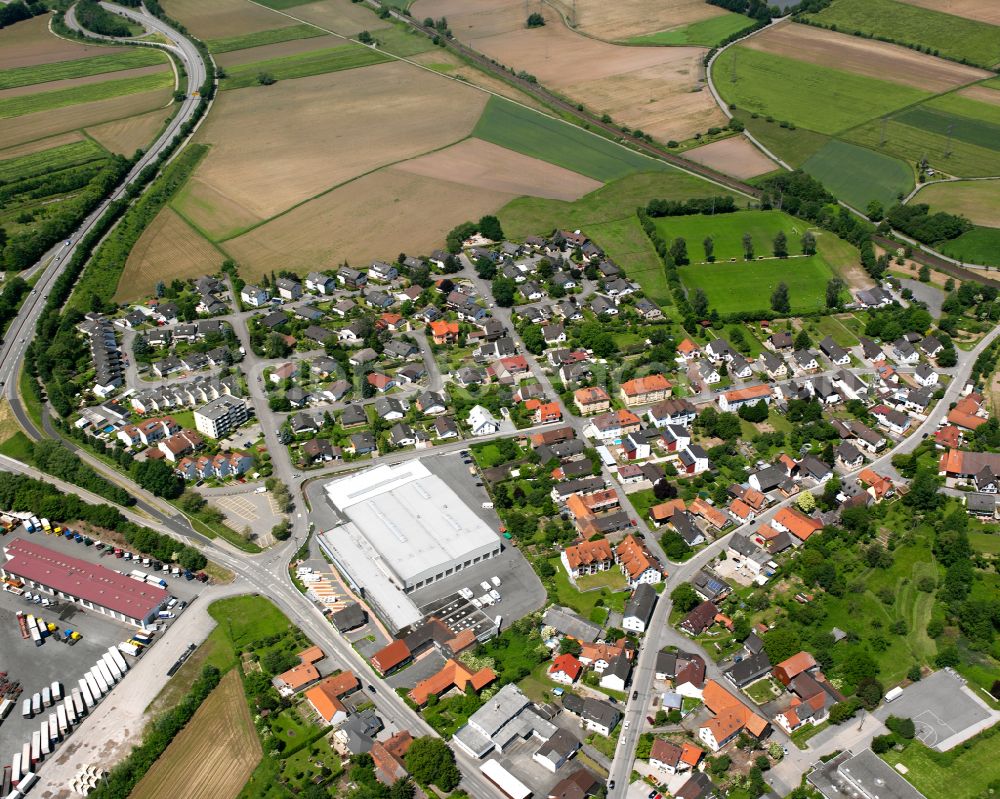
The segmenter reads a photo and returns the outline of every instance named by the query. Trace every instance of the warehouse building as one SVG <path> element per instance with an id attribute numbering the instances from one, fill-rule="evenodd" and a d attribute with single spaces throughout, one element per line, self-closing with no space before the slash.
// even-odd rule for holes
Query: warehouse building
<path id="1" fill-rule="evenodd" d="M 320 536 L 321 546 L 348 578 L 397 630 L 420 621 L 422 617 L 408 594 L 500 554 L 501 542 L 497 534 L 469 508 L 441 478 L 432 474 L 418 459 L 400 465 L 375 467 L 352 476 L 330 482 L 326 488 L 329 502 L 344 520 L 340 525 Z"/>
<path id="2" fill-rule="evenodd" d="M 15 539 L 3 546 L 6 561 L 0 567 L 0 576 L 20 578 L 31 590 L 46 592 L 87 609 L 93 610 L 131 625 L 144 626 L 153 621 L 169 599 L 169 593 L 160 587 L 142 582 L 107 568 L 72 557 L 27 540 Z"/>

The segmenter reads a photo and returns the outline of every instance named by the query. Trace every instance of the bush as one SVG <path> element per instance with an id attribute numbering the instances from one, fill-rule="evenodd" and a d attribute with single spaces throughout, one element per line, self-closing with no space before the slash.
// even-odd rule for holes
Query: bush
<path id="1" fill-rule="evenodd" d="M 890 730 L 904 739 L 911 740 L 915 737 L 915 725 L 912 719 L 908 718 L 903 718 L 890 715 L 885 722 L 885 726 Z"/>
<path id="2" fill-rule="evenodd" d="M 893 736 L 890 734 L 888 735 L 882 735 L 874 737 L 871 744 L 872 751 L 877 754 L 882 754 L 888 751 L 894 746 L 895 740 Z"/>

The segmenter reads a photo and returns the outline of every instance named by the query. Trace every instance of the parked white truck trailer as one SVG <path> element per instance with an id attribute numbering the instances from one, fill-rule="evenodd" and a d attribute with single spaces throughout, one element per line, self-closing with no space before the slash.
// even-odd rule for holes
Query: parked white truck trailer
<path id="1" fill-rule="evenodd" d="M 22 716 L 25 718 L 31 718 L 33 714 L 32 713 L 32 701 L 29 696 L 22 701 Z"/>
<path id="2" fill-rule="evenodd" d="M 50 689 L 53 701 L 61 701 L 63 698 L 63 692 L 61 684 L 59 681 L 53 681 L 51 684 Z"/>
<path id="3" fill-rule="evenodd" d="M 102 657 L 101 659 L 97 660 L 96 667 L 108 686 L 103 693 L 106 693 L 113 687 L 116 682 L 116 680 L 110 669 Z"/>
<path id="4" fill-rule="evenodd" d="M 107 668 L 115 682 L 121 681 L 123 674 L 118 665 L 110 654 L 106 652 L 102 656 L 101 663 Z"/>
<path id="5" fill-rule="evenodd" d="M 13 755 L 11 767 L 11 784 L 15 786 L 22 780 L 21 762 L 21 752 L 17 752 Z"/>
<path id="6" fill-rule="evenodd" d="M 41 740 L 40 731 L 36 730 L 32 733 L 31 746 L 31 764 L 33 765 L 37 763 L 41 760 Z"/>
<path id="7" fill-rule="evenodd" d="M 48 721 L 43 721 L 40 726 L 39 734 L 40 736 L 40 750 L 43 757 L 51 754 L 51 735 Z"/>
<path id="8" fill-rule="evenodd" d="M 97 666 L 96 665 L 87 672 L 87 680 L 90 685 L 95 700 L 99 700 L 108 690 L 108 685 Z"/>
<path id="9" fill-rule="evenodd" d="M 69 722 L 65 705 L 60 703 L 57 707 L 57 728 L 61 737 L 65 737 L 69 731 Z"/>
<path id="10" fill-rule="evenodd" d="M 6 718 L 6 717 L 10 712 L 14 704 L 14 699 L 4 699 L 0 704 L 0 721 Z"/>
<path id="11" fill-rule="evenodd" d="M 121 653 L 116 647 L 113 646 L 109 648 L 108 653 L 117 665 L 123 675 L 128 669 L 128 665 Z"/>
<path id="12" fill-rule="evenodd" d="M 71 696 L 76 714 L 77 718 L 82 718 L 85 713 L 85 706 L 82 691 L 82 687 L 77 687 L 72 690 Z M 87 684 L 83 681 L 84 686 Z"/>
<path id="13" fill-rule="evenodd" d="M 79 689 L 87 711 L 89 712 L 96 704 L 90 684 L 88 680 L 81 678 L 79 681 Z"/>

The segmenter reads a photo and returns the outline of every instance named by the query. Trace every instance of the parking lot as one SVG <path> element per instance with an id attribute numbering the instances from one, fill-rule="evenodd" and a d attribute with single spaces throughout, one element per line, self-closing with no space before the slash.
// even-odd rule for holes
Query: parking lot
<path id="1" fill-rule="evenodd" d="M 890 715 L 911 718 L 915 724 L 917 737 L 929 747 L 942 751 L 946 751 L 1000 719 L 1000 714 L 992 710 L 966 686 L 961 678 L 949 670 L 941 670 L 924 679 L 905 688 L 901 696 L 894 701 L 884 704 L 872 714 L 882 722 Z"/>
<path id="2" fill-rule="evenodd" d="M 20 682 L 23 692 L 20 699 L 0 727 L 0 763 L 9 765 L 13 755 L 48 716 L 49 710 L 32 720 L 22 719 L 20 702 L 58 679 L 66 691 L 76 687 L 78 681 L 110 647 L 126 639 L 134 628 L 97 613 L 86 611 L 65 602 L 54 608 L 46 608 L 26 602 L 10 593 L 0 591 L 0 669 L 7 672 L 8 679 Z M 60 630 L 71 629 L 81 633 L 82 638 L 72 646 L 58 642 L 50 635 L 39 648 L 29 639 L 22 639 L 16 615 L 18 610 L 38 615 L 47 623 L 54 623 Z M 131 666 L 133 658 L 125 657 Z"/>

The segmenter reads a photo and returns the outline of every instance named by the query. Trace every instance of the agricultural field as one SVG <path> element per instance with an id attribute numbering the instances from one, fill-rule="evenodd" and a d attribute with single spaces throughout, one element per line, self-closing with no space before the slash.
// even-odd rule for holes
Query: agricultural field
<path id="1" fill-rule="evenodd" d="M 203 40 L 237 37 L 296 25 L 296 21 L 256 4 L 241 0 L 214 0 L 207 2 L 200 0 L 165 0 L 162 4 L 167 14 L 184 25 L 192 34 Z"/>
<path id="2" fill-rule="evenodd" d="M 942 211 L 964 216 L 977 225 L 1000 228 L 1000 181 L 985 180 L 979 181 L 942 182 L 925 185 L 912 201 L 930 205 L 932 211 Z"/>
<path id="3" fill-rule="evenodd" d="M 413 174 L 391 167 L 362 176 L 297 207 L 223 244 L 224 249 L 241 264 L 241 275 L 249 281 L 275 269 L 308 270 L 320 265 L 344 261 L 359 263 L 402 251 L 427 253 L 440 246 L 448 230 L 460 223 L 495 211 L 514 197 L 510 194 L 486 190 Z"/>
<path id="4" fill-rule="evenodd" d="M 778 165 L 765 155 L 745 137 L 737 135 L 690 150 L 686 150 L 683 157 L 740 179 L 745 179 L 761 175 L 779 169 Z"/>
<path id="5" fill-rule="evenodd" d="M 486 90 L 493 94 L 512 100 L 520 104 L 550 114 L 550 110 L 531 95 L 526 94 L 497 77 L 474 68 L 453 54 L 435 47 L 432 51 L 415 55 L 410 60 L 443 75 Z"/>
<path id="6" fill-rule="evenodd" d="M 746 48 L 781 56 L 792 54 L 798 60 L 851 73 L 896 83 L 933 93 L 942 92 L 989 77 L 990 72 L 917 52 L 908 48 L 795 23 L 775 25 L 740 44 Z M 724 73 L 718 72 L 719 79 L 724 79 Z"/>
<path id="7" fill-rule="evenodd" d="M 936 243 L 935 248 L 950 257 L 972 264 L 992 266 L 1000 266 L 1000 229 L 993 227 L 975 227 L 953 240 Z"/>
<path id="8" fill-rule="evenodd" d="M 299 24 L 286 27 L 254 32 L 241 35 L 218 38 L 209 40 L 205 44 L 214 55 L 295 40 L 305 39 L 326 35 L 312 25 Z"/>
<path id="9" fill-rule="evenodd" d="M 135 47 L 122 50 L 116 49 L 106 55 L 99 55 L 91 57 L 9 69 L 0 73 L 0 90 L 4 90 L 43 83 L 81 78 L 119 71 L 166 64 L 168 59 L 161 51 L 151 48 L 141 48 Z"/>
<path id="10" fill-rule="evenodd" d="M 619 0 L 613 3 L 597 0 L 555 0 L 555 4 L 566 18 L 571 21 L 574 28 L 587 35 L 610 41 L 628 40 L 636 36 L 681 28 L 704 21 L 726 16 L 728 12 L 698 0 L 664 0 L 651 4 L 644 0 Z M 545 5 L 533 0 L 530 11 L 543 10 Z"/>
<path id="11" fill-rule="evenodd" d="M 446 17 L 457 38 L 504 65 L 533 74 L 541 82 L 573 100 L 582 102 L 598 113 L 610 115 L 616 122 L 641 130 L 663 140 L 684 140 L 712 126 L 722 126 L 726 121 L 707 90 L 702 62 L 706 49 L 697 47 L 623 47 L 580 35 L 566 26 L 548 6 L 538 6 L 548 23 L 542 28 L 528 29 L 524 27 L 524 4 L 511 0 L 490 0 L 470 8 L 463 0 L 419 0 L 413 7 L 414 16 Z"/>
<path id="12" fill-rule="evenodd" d="M 483 93 L 400 62 L 299 79 L 269 88 L 277 91 L 247 89 L 222 92 L 197 138 L 213 147 L 175 203 L 179 211 L 215 239 L 224 239 L 331 188 L 387 164 L 414 157 L 451 144 L 465 136 L 475 124 L 487 99 Z"/>
<path id="13" fill-rule="evenodd" d="M 320 0 L 303 4 L 296 3 L 294 8 L 290 8 L 286 12 L 295 21 L 309 23 L 331 32 L 350 37 L 354 37 L 363 30 L 367 30 L 376 35 L 378 31 L 392 26 L 391 21 L 378 18 L 372 11 L 363 4 L 350 2 L 352 0 Z M 290 18 L 283 15 L 284 20 Z M 268 4 L 275 8 L 279 6 Z"/>
<path id="14" fill-rule="evenodd" d="M 54 36 L 48 31 L 49 15 L 41 15 L 0 30 L 0 73 L 15 69 L 33 66 L 44 66 L 52 63 L 131 52 L 129 48 L 112 48 L 94 44 L 86 44 Z"/>
<path id="15" fill-rule="evenodd" d="M 265 73 L 277 81 L 306 77 L 377 64 L 389 60 L 389 56 L 364 46 L 349 43 L 326 49 L 316 50 L 228 67 L 226 77 L 220 81 L 220 89 L 227 90 L 259 86 L 258 75 Z M 261 88 L 279 92 L 283 89 L 265 86 Z"/>
<path id="16" fill-rule="evenodd" d="M 239 672 L 231 670 L 202 704 L 191 720 L 170 744 L 129 795 L 135 799 L 168 799 L 181 795 L 195 799 L 235 799 L 262 757 L 261 745 L 250 715 Z"/>
<path id="17" fill-rule="evenodd" d="M 172 112 L 173 108 L 161 108 L 148 113 L 108 122 L 88 128 L 84 131 L 102 146 L 114 153 L 130 157 L 139 148 L 144 148 L 157 137 Z"/>
<path id="18" fill-rule="evenodd" d="M 166 207 L 143 233 L 129 255 L 114 298 L 117 302 L 133 301 L 148 296 L 159 280 L 168 283 L 176 277 L 183 279 L 194 275 L 209 274 L 217 271 L 225 256 L 170 208 Z"/>
<path id="19" fill-rule="evenodd" d="M 902 2 L 957 16 L 979 21 L 995 25 L 1000 25 L 1000 8 L 990 0 L 902 0 Z"/>
<path id="20" fill-rule="evenodd" d="M 529 156 L 541 159 L 601 181 L 613 180 L 637 171 L 647 171 L 667 168 L 664 163 L 640 154 L 565 122 L 549 117 L 496 97 L 491 97 L 473 131 L 474 136 Z"/>
<path id="21" fill-rule="evenodd" d="M 688 265 L 679 268 L 681 279 L 688 293 L 701 288 L 705 293 L 711 307 L 723 315 L 756 310 L 766 312 L 770 307 L 770 297 L 780 282 L 787 284 L 792 313 L 801 313 L 819 310 L 825 306 L 825 290 L 827 282 L 836 275 L 821 255 L 780 259 L 771 258 L 763 261 Z"/>
<path id="22" fill-rule="evenodd" d="M 747 29 L 753 25 L 753 21 L 744 15 L 728 12 L 726 14 L 692 23 L 683 27 L 629 38 L 626 43 L 634 45 L 695 45 L 714 47 L 732 35 Z"/>
<path id="23" fill-rule="evenodd" d="M 174 79 L 172 72 L 153 67 L 141 70 L 151 69 L 154 73 L 55 90 L 43 91 L 29 94 L 13 95 L 0 92 L 0 119 L 4 119 L 59 109 L 73 105 L 91 103 L 129 95 L 146 93 L 173 87 Z"/>
<path id="24" fill-rule="evenodd" d="M 896 202 L 900 195 L 905 196 L 914 186 L 913 169 L 901 160 L 881 154 L 869 149 L 837 140 L 831 140 L 820 150 L 805 161 L 801 168 L 818 180 L 833 194 L 856 209 L 864 211 L 870 201 L 877 200 L 887 208 Z"/>
<path id="25" fill-rule="evenodd" d="M 907 86 L 756 50 L 740 45 L 726 49 L 716 61 L 713 70 L 715 85 L 724 100 L 748 111 L 771 116 L 820 133 L 834 133 L 856 126 L 897 109 L 913 104 L 929 96 L 927 92 Z"/>
<path id="26" fill-rule="evenodd" d="M 825 26 L 836 25 L 838 30 L 850 33 L 859 32 L 902 42 L 923 45 L 947 57 L 985 67 L 992 67 L 1000 62 L 1000 29 L 994 25 L 894 0 L 838 0 L 818 13 L 805 16 Z"/>
<path id="27" fill-rule="evenodd" d="M 819 151 L 830 141 L 831 137 L 802 128 L 783 127 L 777 120 L 768 121 L 765 117 L 736 109 L 734 116 L 745 124 L 747 131 L 771 151 L 794 168 L 801 167 L 806 160 Z"/>
<path id="28" fill-rule="evenodd" d="M 452 146 L 396 165 L 396 169 L 409 173 L 482 189 L 514 195 L 529 195 L 543 198 L 572 201 L 601 187 L 600 182 L 580 174 L 476 138 L 469 138 Z"/>
<path id="29" fill-rule="evenodd" d="M 236 67 L 257 62 L 288 58 L 311 53 L 317 51 L 345 45 L 344 40 L 339 37 L 325 34 L 319 36 L 306 39 L 299 39 L 254 47 L 230 51 L 214 56 L 216 62 L 228 74 Z"/>

